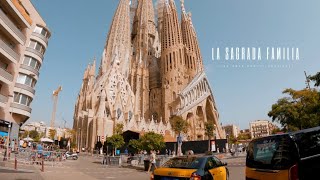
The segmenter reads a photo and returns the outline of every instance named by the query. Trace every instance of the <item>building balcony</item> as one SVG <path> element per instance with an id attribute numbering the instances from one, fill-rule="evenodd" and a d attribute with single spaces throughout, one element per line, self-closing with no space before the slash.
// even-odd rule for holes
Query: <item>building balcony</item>
<path id="1" fill-rule="evenodd" d="M 36 55 L 41 59 L 41 63 L 43 59 L 43 54 L 42 54 L 38 51 L 34 49 L 27 47 L 26 50 L 27 51 Z"/>
<path id="2" fill-rule="evenodd" d="M 24 18 L 21 18 L 22 20 L 27 22 L 28 24 L 26 25 L 31 25 L 33 21 L 32 20 L 29 14 L 25 9 L 20 3 L 19 0 L 9 0 L 7 1 L 11 1 L 10 4 L 12 3 L 15 8 L 20 12 L 19 15 L 20 15 Z"/>
<path id="3" fill-rule="evenodd" d="M 2 103 L 3 105 L 7 103 L 8 99 L 8 97 L 4 95 L 0 94 L 0 108 Z"/>
<path id="4" fill-rule="evenodd" d="M 0 23 L 11 35 L 12 36 L 21 44 L 23 45 L 25 43 L 26 39 L 26 37 L 14 24 L 0 8 Z"/>
<path id="5" fill-rule="evenodd" d="M 22 115 L 29 117 L 30 117 L 32 109 L 30 107 L 16 103 L 11 103 L 10 106 L 11 107 L 10 110 L 11 112 Z"/>
<path id="6" fill-rule="evenodd" d="M 0 80 L 7 84 L 11 84 L 9 83 L 13 82 L 13 75 L 12 75 L 8 72 L 5 70 L 1 68 L 0 69 Z"/>
<path id="7" fill-rule="evenodd" d="M 35 90 L 31 87 L 27 85 L 18 83 L 17 84 L 16 82 L 15 87 L 23 89 L 32 93 L 33 94 L 35 94 Z"/>
<path id="8" fill-rule="evenodd" d="M 41 53 L 38 51 L 29 47 L 27 47 L 26 50 L 27 51 L 36 55 L 41 59 L 41 63 L 43 59 L 44 58 L 42 53 Z"/>
<path id="9" fill-rule="evenodd" d="M 48 38 L 44 36 L 41 34 L 34 32 L 33 31 L 32 36 L 33 36 L 38 38 L 42 40 L 44 43 L 40 42 L 44 45 L 44 44 L 47 45 L 48 45 Z"/>
<path id="10" fill-rule="evenodd" d="M 17 53 L 2 40 L 0 38 L 0 53 L 2 54 L 8 59 L 12 62 L 15 63 L 19 62 L 19 57 L 21 56 Z"/>
<path id="11" fill-rule="evenodd" d="M 39 76 L 39 71 L 29 66 L 22 64 L 21 63 L 20 68 L 21 68 L 29 71 L 38 76 Z"/>

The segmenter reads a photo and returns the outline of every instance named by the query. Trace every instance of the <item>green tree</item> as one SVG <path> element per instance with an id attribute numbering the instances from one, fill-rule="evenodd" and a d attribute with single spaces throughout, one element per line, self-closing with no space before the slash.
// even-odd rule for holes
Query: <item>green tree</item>
<path id="1" fill-rule="evenodd" d="M 28 137 L 29 133 L 29 131 L 25 130 L 21 135 L 20 137 L 23 139 L 24 138 Z"/>
<path id="2" fill-rule="evenodd" d="M 187 133 L 188 129 L 189 129 L 189 125 L 187 121 L 185 120 L 180 116 L 172 116 L 170 117 L 170 121 L 173 131 L 174 129 L 174 132 L 178 134 L 178 137 L 181 137 L 181 134 L 182 132 Z M 177 154 L 179 157 L 182 153 L 182 147 L 181 149 L 182 143 L 177 142 L 179 143 L 178 144 Z"/>
<path id="3" fill-rule="evenodd" d="M 129 146 L 130 146 L 135 150 L 139 152 L 139 151 L 143 150 L 143 146 L 142 145 L 141 140 L 131 139 L 129 142 Z"/>
<path id="4" fill-rule="evenodd" d="M 161 134 L 157 134 L 153 132 L 149 132 L 145 134 L 139 139 L 142 147 L 143 147 L 143 149 L 148 151 L 149 152 L 151 150 L 160 150 L 164 148 L 165 146 L 164 138 Z"/>
<path id="5" fill-rule="evenodd" d="M 185 133 L 187 133 L 189 125 L 188 125 L 187 121 L 186 121 L 180 116 L 172 116 L 170 119 L 170 121 L 173 131 L 179 135 L 180 136 L 182 132 Z"/>
<path id="6" fill-rule="evenodd" d="M 56 130 L 54 129 L 49 129 L 49 136 L 51 139 L 55 139 L 54 138 L 56 135 Z"/>
<path id="7" fill-rule="evenodd" d="M 130 140 L 129 145 L 134 148 L 134 149 L 138 151 L 142 150 L 146 150 L 148 152 L 151 150 L 162 150 L 165 146 L 164 138 L 161 134 L 157 134 L 153 132 L 149 132 L 145 134 L 137 140 Z"/>
<path id="8" fill-rule="evenodd" d="M 319 71 L 316 75 L 309 77 L 311 80 L 315 81 L 315 86 L 320 86 L 320 73 Z"/>
<path id="9" fill-rule="evenodd" d="M 240 133 L 238 136 L 238 140 L 247 140 L 251 139 L 251 134 L 249 133 Z"/>
<path id="10" fill-rule="evenodd" d="M 230 136 L 229 137 L 229 143 L 232 144 L 237 144 L 238 140 L 237 142 L 237 138 L 236 138 L 232 135 Z"/>
<path id="11" fill-rule="evenodd" d="M 210 141 L 212 138 L 213 136 L 214 138 L 215 134 L 214 132 L 216 127 L 214 123 L 211 121 L 209 121 L 205 123 L 205 135 L 208 136 L 208 151 L 210 151 Z"/>
<path id="12" fill-rule="evenodd" d="M 286 89 L 283 93 L 289 96 L 279 99 L 277 103 L 272 105 L 272 110 L 268 114 L 269 117 L 272 117 L 272 120 L 280 123 L 286 130 L 293 131 L 300 129 L 304 129 L 314 127 L 320 125 L 320 94 L 317 90 L 313 89 L 306 89 L 300 90 Z"/>
<path id="13" fill-rule="evenodd" d="M 272 130 L 271 134 L 276 134 L 282 132 L 282 130 L 280 128 L 276 128 Z"/>
<path id="14" fill-rule="evenodd" d="M 125 144 L 123 136 L 119 134 L 115 134 L 112 136 L 107 138 L 107 143 L 111 145 L 112 145 L 113 149 L 114 147 L 114 152 L 116 152 L 116 149 L 121 147 Z"/>
<path id="15" fill-rule="evenodd" d="M 116 123 L 115 130 L 115 134 L 122 134 L 123 133 L 123 129 L 124 125 L 122 123 L 118 123 L 117 125 Z"/>
<path id="16" fill-rule="evenodd" d="M 39 137 L 39 135 L 38 131 L 34 130 L 31 130 L 29 133 L 29 137 L 35 140 L 35 139 Z"/>

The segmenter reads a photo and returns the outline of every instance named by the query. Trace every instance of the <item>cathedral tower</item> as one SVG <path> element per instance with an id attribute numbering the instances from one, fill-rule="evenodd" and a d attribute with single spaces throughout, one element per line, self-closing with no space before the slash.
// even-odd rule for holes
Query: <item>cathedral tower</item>
<path id="1" fill-rule="evenodd" d="M 191 13 L 187 13 L 185 9 L 184 2 L 184 0 L 180 0 L 181 2 L 181 9 L 182 7 L 181 14 L 181 26 L 182 30 L 183 42 L 185 45 L 185 55 L 184 53 L 187 73 L 189 80 L 189 81 L 193 79 L 198 72 L 203 71 L 203 64 L 197 37 L 196 32 L 191 19 Z"/>
<path id="2" fill-rule="evenodd" d="M 161 84 L 159 68 L 160 46 L 159 38 L 158 33 L 156 28 L 154 10 L 152 0 L 139 0 L 133 22 L 132 36 L 133 50 L 133 54 L 130 69 L 130 84 L 135 95 L 135 106 L 134 113 L 138 119 L 151 119 L 151 117 L 156 117 L 160 110 L 160 108 L 153 107 L 154 103 L 154 101 L 158 101 L 157 105 L 161 104 L 158 100 L 154 98 L 150 99 L 151 94 L 156 94 L 160 93 Z M 151 105 L 153 108 L 150 110 Z"/>
<path id="3" fill-rule="evenodd" d="M 188 82 L 186 78 L 184 54 L 184 47 L 180 25 L 178 19 L 177 11 L 174 0 L 166 0 L 163 10 L 161 39 L 162 43 L 161 65 L 162 81 L 162 101 L 164 104 L 162 116 L 166 122 L 170 117 L 177 110 L 174 104 L 177 99 L 180 90 L 184 88 Z"/>
<path id="4" fill-rule="evenodd" d="M 130 34 L 130 11 L 129 0 L 120 0 L 120 1 L 113 19 L 108 35 L 106 43 L 102 57 L 101 66 L 99 70 L 98 77 L 102 75 L 112 68 L 111 68 L 114 63 L 114 57 L 117 52 L 119 62 L 118 63 L 120 67 L 121 73 L 127 76 L 129 68 L 128 67 L 130 52 L 131 47 Z"/>

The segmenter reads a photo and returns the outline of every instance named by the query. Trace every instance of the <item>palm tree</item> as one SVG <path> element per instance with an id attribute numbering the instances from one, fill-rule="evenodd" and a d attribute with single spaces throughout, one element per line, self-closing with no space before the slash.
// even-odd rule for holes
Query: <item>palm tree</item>
<path id="1" fill-rule="evenodd" d="M 170 122 L 173 130 L 177 135 L 178 133 L 178 139 L 182 138 L 181 137 L 181 133 L 184 132 L 182 133 L 187 133 L 189 125 L 186 120 L 185 120 L 180 116 L 173 116 L 171 117 L 170 118 Z M 178 140 L 178 151 L 177 155 L 181 155 L 181 148 L 182 142 L 179 142 Z"/>

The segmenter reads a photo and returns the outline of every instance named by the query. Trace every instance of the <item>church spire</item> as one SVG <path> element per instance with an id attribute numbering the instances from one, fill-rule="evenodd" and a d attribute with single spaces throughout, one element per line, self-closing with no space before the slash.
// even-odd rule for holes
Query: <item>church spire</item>
<path id="1" fill-rule="evenodd" d="M 150 67 L 154 67 L 155 62 L 154 61 L 156 45 L 156 41 L 157 33 L 155 21 L 154 10 L 152 0 L 139 0 L 136 10 L 135 15 L 133 22 L 132 34 L 133 54 L 131 62 L 130 71 L 130 84 L 135 95 L 135 108 L 134 112 L 138 115 L 139 118 L 150 119 L 149 105 L 150 83 L 150 77 L 160 76 L 159 72 L 159 68 L 155 67 L 154 71 L 150 71 Z"/>
<path id="2" fill-rule="evenodd" d="M 188 74 L 185 74 L 184 46 L 182 38 L 182 35 L 178 18 L 176 6 L 174 0 L 166 0 L 163 10 L 163 16 L 161 37 L 162 45 L 161 63 L 162 85 L 163 92 L 162 97 L 162 101 L 164 104 L 162 113 L 161 117 L 165 120 L 169 119 L 169 118 L 172 113 L 177 111 L 176 107 L 172 106 L 177 99 L 181 89 L 185 88 L 188 82 L 186 79 Z"/>
<path id="3" fill-rule="evenodd" d="M 103 74 L 107 72 L 107 70 L 111 69 L 112 66 L 114 62 L 114 54 L 117 48 L 120 53 L 122 54 L 119 54 L 119 58 L 120 63 L 119 65 L 122 72 L 124 74 L 128 71 L 128 67 L 126 67 L 127 64 L 129 60 L 130 51 L 131 47 L 130 26 L 130 0 L 120 0 L 118 7 L 115 14 L 108 34 L 107 41 L 105 47 L 101 64 L 101 74 Z"/>
<path id="4" fill-rule="evenodd" d="M 203 64 L 199 46 L 197 37 L 196 32 L 193 25 L 191 17 L 191 13 L 187 13 L 185 9 L 184 2 L 184 0 L 180 0 L 181 2 L 182 13 L 181 16 L 181 24 L 182 32 L 183 42 L 186 48 L 185 49 L 185 53 L 186 65 L 187 73 L 190 77 L 191 78 L 188 80 L 194 79 L 193 78 L 198 72 L 203 71 Z"/>

